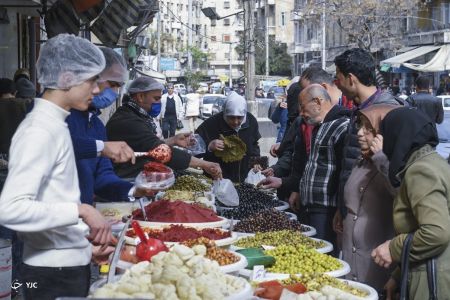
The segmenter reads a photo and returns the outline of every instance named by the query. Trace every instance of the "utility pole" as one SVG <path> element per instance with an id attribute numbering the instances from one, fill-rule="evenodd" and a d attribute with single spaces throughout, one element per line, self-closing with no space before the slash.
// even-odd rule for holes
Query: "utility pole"
<path id="1" fill-rule="evenodd" d="M 190 72 L 192 69 L 192 55 L 191 51 L 193 36 L 193 11 L 192 13 L 193 5 L 193 0 L 188 0 L 188 68 Z"/>
<path id="2" fill-rule="evenodd" d="M 326 1 L 324 0 L 322 4 L 323 11 L 322 12 L 322 69 L 325 70 L 326 66 Z"/>
<path id="3" fill-rule="evenodd" d="M 161 72 L 161 11 L 158 11 L 157 18 L 157 71 L 160 72 Z"/>
<path id="4" fill-rule="evenodd" d="M 230 41 L 229 46 L 229 86 L 231 90 L 232 87 L 232 44 Z"/>
<path id="5" fill-rule="evenodd" d="M 255 72 L 255 62 L 254 29 L 255 25 L 254 14 L 254 9 L 255 5 L 254 0 L 243 0 L 244 8 L 244 14 L 245 50 L 245 66 L 247 83 L 246 90 L 246 98 L 249 103 L 249 109 L 252 114 L 257 118 L 257 106 L 255 102 L 255 84 L 254 80 Z"/>
<path id="6" fill-rule="evenodd" d="M 269 65 L 269 11 L 268 0 L 265 0 L 265 45 L 265 75 L 268 76 L 269 76 L 269 70 L 270 72 Z"/>

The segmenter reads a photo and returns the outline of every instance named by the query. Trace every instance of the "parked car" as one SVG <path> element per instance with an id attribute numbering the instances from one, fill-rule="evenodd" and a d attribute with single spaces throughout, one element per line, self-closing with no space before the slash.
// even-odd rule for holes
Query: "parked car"
<path id="1" fill-rule="evenodd" d="M 217 94 L 205 94 L 202 98 L 200 106 L 200 118 L 204 119 L 208 118 L 213 115 L 212 114 L 212 110 L 214 103 L 220 99 L 225 99 L 227 98 L 223 95 Z"/>
<path id="2" fill-rule="evenodd" d="M 440 124 L 436 124 L 437 130 L 438 131 L 439 143 L 436 148 L 436 150 L 443 158 L 448 159 L 450 155 L 450 112 L 445 112 L 443 122 Z"/>
<path id="3" fill-rule="evenodd" d="M 450 95 L 441 95 L 436 97 L 440 98 L 442 101 L 442 105 L 444 110 L 449 110 L 450 112 Z"/>
<path id="4" fill-rule="evenodd" d="M 267 98 L 271 98 L 274 99 L 281 96 L 285 96 L 286 94 L 286 92 L 285 87 L 273 86 L 268 90 L 267 94 Z"/>
<path id="5" fill-rule="evenodd" d="M 219 97 L 213 105 L 212 110 L 212 115 L 214 115 L 220 113 L 222 110 L 223 112 L 223 106 L 226 100 L 226 98 L 224 97 Z"/>

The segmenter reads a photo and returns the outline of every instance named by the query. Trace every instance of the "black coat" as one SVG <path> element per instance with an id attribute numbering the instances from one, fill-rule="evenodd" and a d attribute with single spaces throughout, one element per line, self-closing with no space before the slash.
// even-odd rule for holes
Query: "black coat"
<path id="1" fill-rule="evenodd" d="M 440 98 L 434 96 L 427 92 L 418 92 L 412 95 L 406 100 L 411 106 L 416 107 L 423 112 L 428 115 L 433 122 L 439 124 L 443 122 L 444 111 L 443 108 L 442 103 Z"/>
<path id="2" fill-rule="evenodd" d="M 241 161 L 226 163 L 224 162 L 212 152 L 207 151 L 204 156 L 205 160 L 219 163 L 222 169 L 223 177 L 229 179 L 234 182 L 243 182 L 247 176 L 250 169 L 249 162 L 251 157 L 260 157 L 260 149 L 257 141 L 261 138 L 257 121 L 253 114 L 247 113 L 245 122 L 237 133 L 230 127 L 226 123 L 223 116 L 223 112 L 218 114 L 213 116 L 206 120 L 198 127 L 196 131 L 204 140 L 207 147 L 212 140 L 218 139 L 220 134 L 225 136 L 236 135 L 246 144 L 247 148 L 246 154 Z"/>
<path id="3" fill-rule="evenodd" d="M 127 106 L 120 106 L 110 119 L 106 126 L 108 140 L 113 141 L 125 141 L 135 152 L 146 152 L 155 148 L 164 142 L 155 135 L 152 128 L 147 123 L 145 119 Z M 135 177 L 143 168 L 144 164 L 151 160 L 147 158 L 136 158 L 136 164 L 127 163 L 115 164 L 114 168 L 117 175 L 124 178 Z M 188 153 L 172 147 L 172 159 L 166 164 L 174 170 L 185 170 L 189 165 L 191 157 Z"/>

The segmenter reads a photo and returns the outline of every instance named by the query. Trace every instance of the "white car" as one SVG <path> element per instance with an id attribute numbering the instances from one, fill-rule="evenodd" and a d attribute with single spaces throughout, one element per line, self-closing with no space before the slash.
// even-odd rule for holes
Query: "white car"
<path id="1" fill-rule="evenodd" d="M 205 94 L 202 98 L 200 106 L 200 118 L 204 119 L 208 118 L 213 115 L 212 114 L 213 105 L 220 99 L 224 99 L 227 98 L 223 95 L 219 94 Z"/>
<path id="2" fill-rule="evenodd" d="M 436 97 L 440 98 L 442 100 L 442 104 L 444 111 L 446 110 L 450 111 L 450 95 L 440 95 Z"/>

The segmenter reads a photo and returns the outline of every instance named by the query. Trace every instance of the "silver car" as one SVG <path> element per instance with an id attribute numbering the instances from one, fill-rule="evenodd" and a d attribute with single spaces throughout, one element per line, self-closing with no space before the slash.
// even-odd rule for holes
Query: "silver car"
<path id="1" fill-rule="evenodd" d="M 442 123 L 440 124 L 436 124 L 437 130 L 438 131 L 439 143 L 436 148 L 436 150 L 443 158 L 448 159 L 450 155 L 450 113 L 444 113 L 444 119 Z"/>

